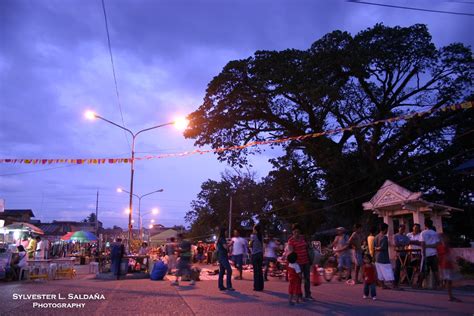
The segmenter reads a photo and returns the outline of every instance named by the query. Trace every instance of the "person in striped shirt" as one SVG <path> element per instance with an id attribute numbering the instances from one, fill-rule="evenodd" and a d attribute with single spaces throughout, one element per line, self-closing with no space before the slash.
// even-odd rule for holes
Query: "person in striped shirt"
<path id="1" fill-rule="evenodd" d="M 289 253 L 294 252 L 297 254 L 297 262 L 301 269 L 303 276 L 304 284 L 305 300 L 314 300 L 311 295 L 310 274 L 311 267 L 310 258 L 308 251 L 308 245 L 304 237 L 301 233 L 301 229 L 299 224 L 294 224 L 292 227 L 292 235 L 288 241 L 288 247 Z"/>

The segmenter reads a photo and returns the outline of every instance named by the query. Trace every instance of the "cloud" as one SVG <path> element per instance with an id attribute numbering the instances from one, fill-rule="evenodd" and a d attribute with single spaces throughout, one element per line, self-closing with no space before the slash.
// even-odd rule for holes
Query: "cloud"
<path id="1" fill-rule="evenodd" d="M 471 18 L 360 5 L 343 1 L 285 0 L 219 0 L 187 1 L 181 0 L 149 1 L 105 0 L 118 87 L 125 125 L 134 131 L 170 121 L 176 113 L 186 114 L 196 109 L 202 101 L 207 85 L 229 60 L 248 58 L 257 50 L 307 49 L 316 40 L 328 32 L 338 29 L 356 33 L 379 22 L 392 26 L 426 23 L 432 33 L 434 42 L 439 46 L 454 42 L 473 43 L 470 29 L 474 26 Z M 50 0 L 38 1 L 1 0 L 0 5 L 0 37 L 2 41 L 0 58 L 0 158 L 85 158 L 128 157 L 130 153 L 130 139 L 119 129 L 99 120 L 89 122 L 82 117 L 86 108 L 91 108 L 112 121 L 122 124 L 114 83 L 101 2 L 96 0 L 74 1 Z M 100 190 L 99 205 L 108 226 L 126 224 L 127 218 L 120 215 L 128 198 L 115 192 L 117 186 L 129 186 L 131 165 L 71 166 L 44 166 L 0 165 L 0 175 L 18 173 L 13 176 L 0 176 L 0 194 L 6 198 L 8 208 L 33 208 L 38 217 L 48 221 L 57 218 L 83 219 L 95 204 L 96 192 Z M 214 154 L 198 156 L 141 161 L 135 165 L 135 190 L 142 194 L 158 188 L 165 188 L 164 192 L 143 202 L 143 207 L 163 206 L 162 220 L 167 224 L 182 223 L 190 202 L 200 190 L 200 184 L 209 178 L 218 179 L 226 164 L 218 163 Z M 137 139 L 136 148 L 138 155 L 180 152 L 193 149 L 193 140 L 186 140 L 171 126 L 141 134 Z M 260 177 L 268 171 L 267 159 L 279 153 L 278 149 L 265 151 L 262 155 L 250 157 Z M 467 6 L 441 1 L 419 0 L 415 5 L 437 9 L 468 10 Z M 410 1 L 398 1 L 402 6 Z"/>

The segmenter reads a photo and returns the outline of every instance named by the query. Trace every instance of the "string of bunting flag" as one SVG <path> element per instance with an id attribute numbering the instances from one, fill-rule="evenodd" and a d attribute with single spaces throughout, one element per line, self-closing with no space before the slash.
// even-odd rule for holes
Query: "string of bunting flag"
<path id="1" fill-rule="evenodd" d="M 135 157 L 135 160 L 146 160 L 188 156 L 198 154 L 217 153 L 232 150 L 241 150 L 245 148 L 260 145 L 264 145 L 304 140 L 308 138 L 314 138 L 326 135 L 331 135 L 362 128 L 378 125 L 378 124 L 391 123 L 404 120 L 408 120 L 416 117 L 420 117 L 438 112 L 455 111 L 463 109 L 472 109 L 474 105 L 472 101 L 468 101 L 463 103 L 419 112 L 416 112 L 391 118 L 379 120 L 348 127 L 329 130 L 321 132 L 283 138 L 252 142 L 242 145 L 205 150 L 196 150 L 177 153 L 144 156 L 142 157 Z M 119 164 L 124 163 L 126 164 L 131 162 L 131 158 L 89 158 L 69 159 L 65 158 L 53 159 L 7 159 L 0 159 L 0 163 L 44 165 L 55 164 Z"/>

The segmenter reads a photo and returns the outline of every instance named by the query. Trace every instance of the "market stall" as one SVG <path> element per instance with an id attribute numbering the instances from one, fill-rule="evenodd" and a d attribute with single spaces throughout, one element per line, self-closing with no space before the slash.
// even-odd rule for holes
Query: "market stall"
<path id="1" fill-rule="evenodd" d="M 87 231 L 78 231 L 74 232 L 69 232 L 61 238 L 62 241 L 67 242 L 73 242 L 73 247 L 71 253 L 68 254 L 68 256 L 79 258 L 79 263 L 82 265 L 86 264 L 86 260 L 91 258 L 93 256 L 92 245 L 98 242 L 98 238 L 92 233 Z"/>
<path id="2" fill-rule="evenodd" d="M 18 262 L 18 253 L 17 246 L 21 244 L 26 249 L 31 239 L 35 235 L 43 235 L 44 233 L 41 229 L 29 223 L 23 222 L 16 222 L 0 228 L 1 241 L 0 250 L 0 279 L 10 279 L 15 275 L 13 267 Z M 26 237 L 29 236 L 30 240 Z"/>

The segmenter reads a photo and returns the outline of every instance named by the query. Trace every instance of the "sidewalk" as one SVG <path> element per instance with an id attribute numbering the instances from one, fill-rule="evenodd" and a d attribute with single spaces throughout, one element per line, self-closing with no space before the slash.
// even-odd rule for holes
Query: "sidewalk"
<path id="1" fill-rule="evenodd" d="M 288 282 L 274 278 L 265 283 L 265 292 L 253 292 L 252 274 L 244 273 L 244 280 L 233 280 L 233 285 L 237 292 L 219 292 L 215 279 L 197 282 L 195 286 L 190 286 L 188 282 L 181 282 L 179 287 L 171 286 L 169 281 L 151 281 L 147 279 L 135 280 L 95 280 L 91 274 L 85 274 L 81 266 L 76 280 L 65 280 L 0 283 L 0 315 L 7 315 L 138 315 L 251 315 L 255 316 L 270 315 L 387 315 L 395 314 L 412 315 L 471 315 L 474 310 L 474 293 L 470 291 L 455 291 L 456 295 L 464 302 L 460 303 L 448 302 L 446 291 L 424 291 L 407 289 L 403 291 L 378 290 L 376 301 L 362 299 L 362 285 L 351 286 L 337 282 L 325 282 L 320 286 L 311 288 L 315 301 L 293 306 L 288 306 L 287 293 Z M 14 294 L 48 294 L 65 296 L 77 294 L 94 294 L 103 295 L 105 299 L 80 299 L 76 298 L 63 300 L 31 299 L 13 299 Z M 33 302 L 46 303 L 85 303 L 82 308 L 33 308 Z"/>

